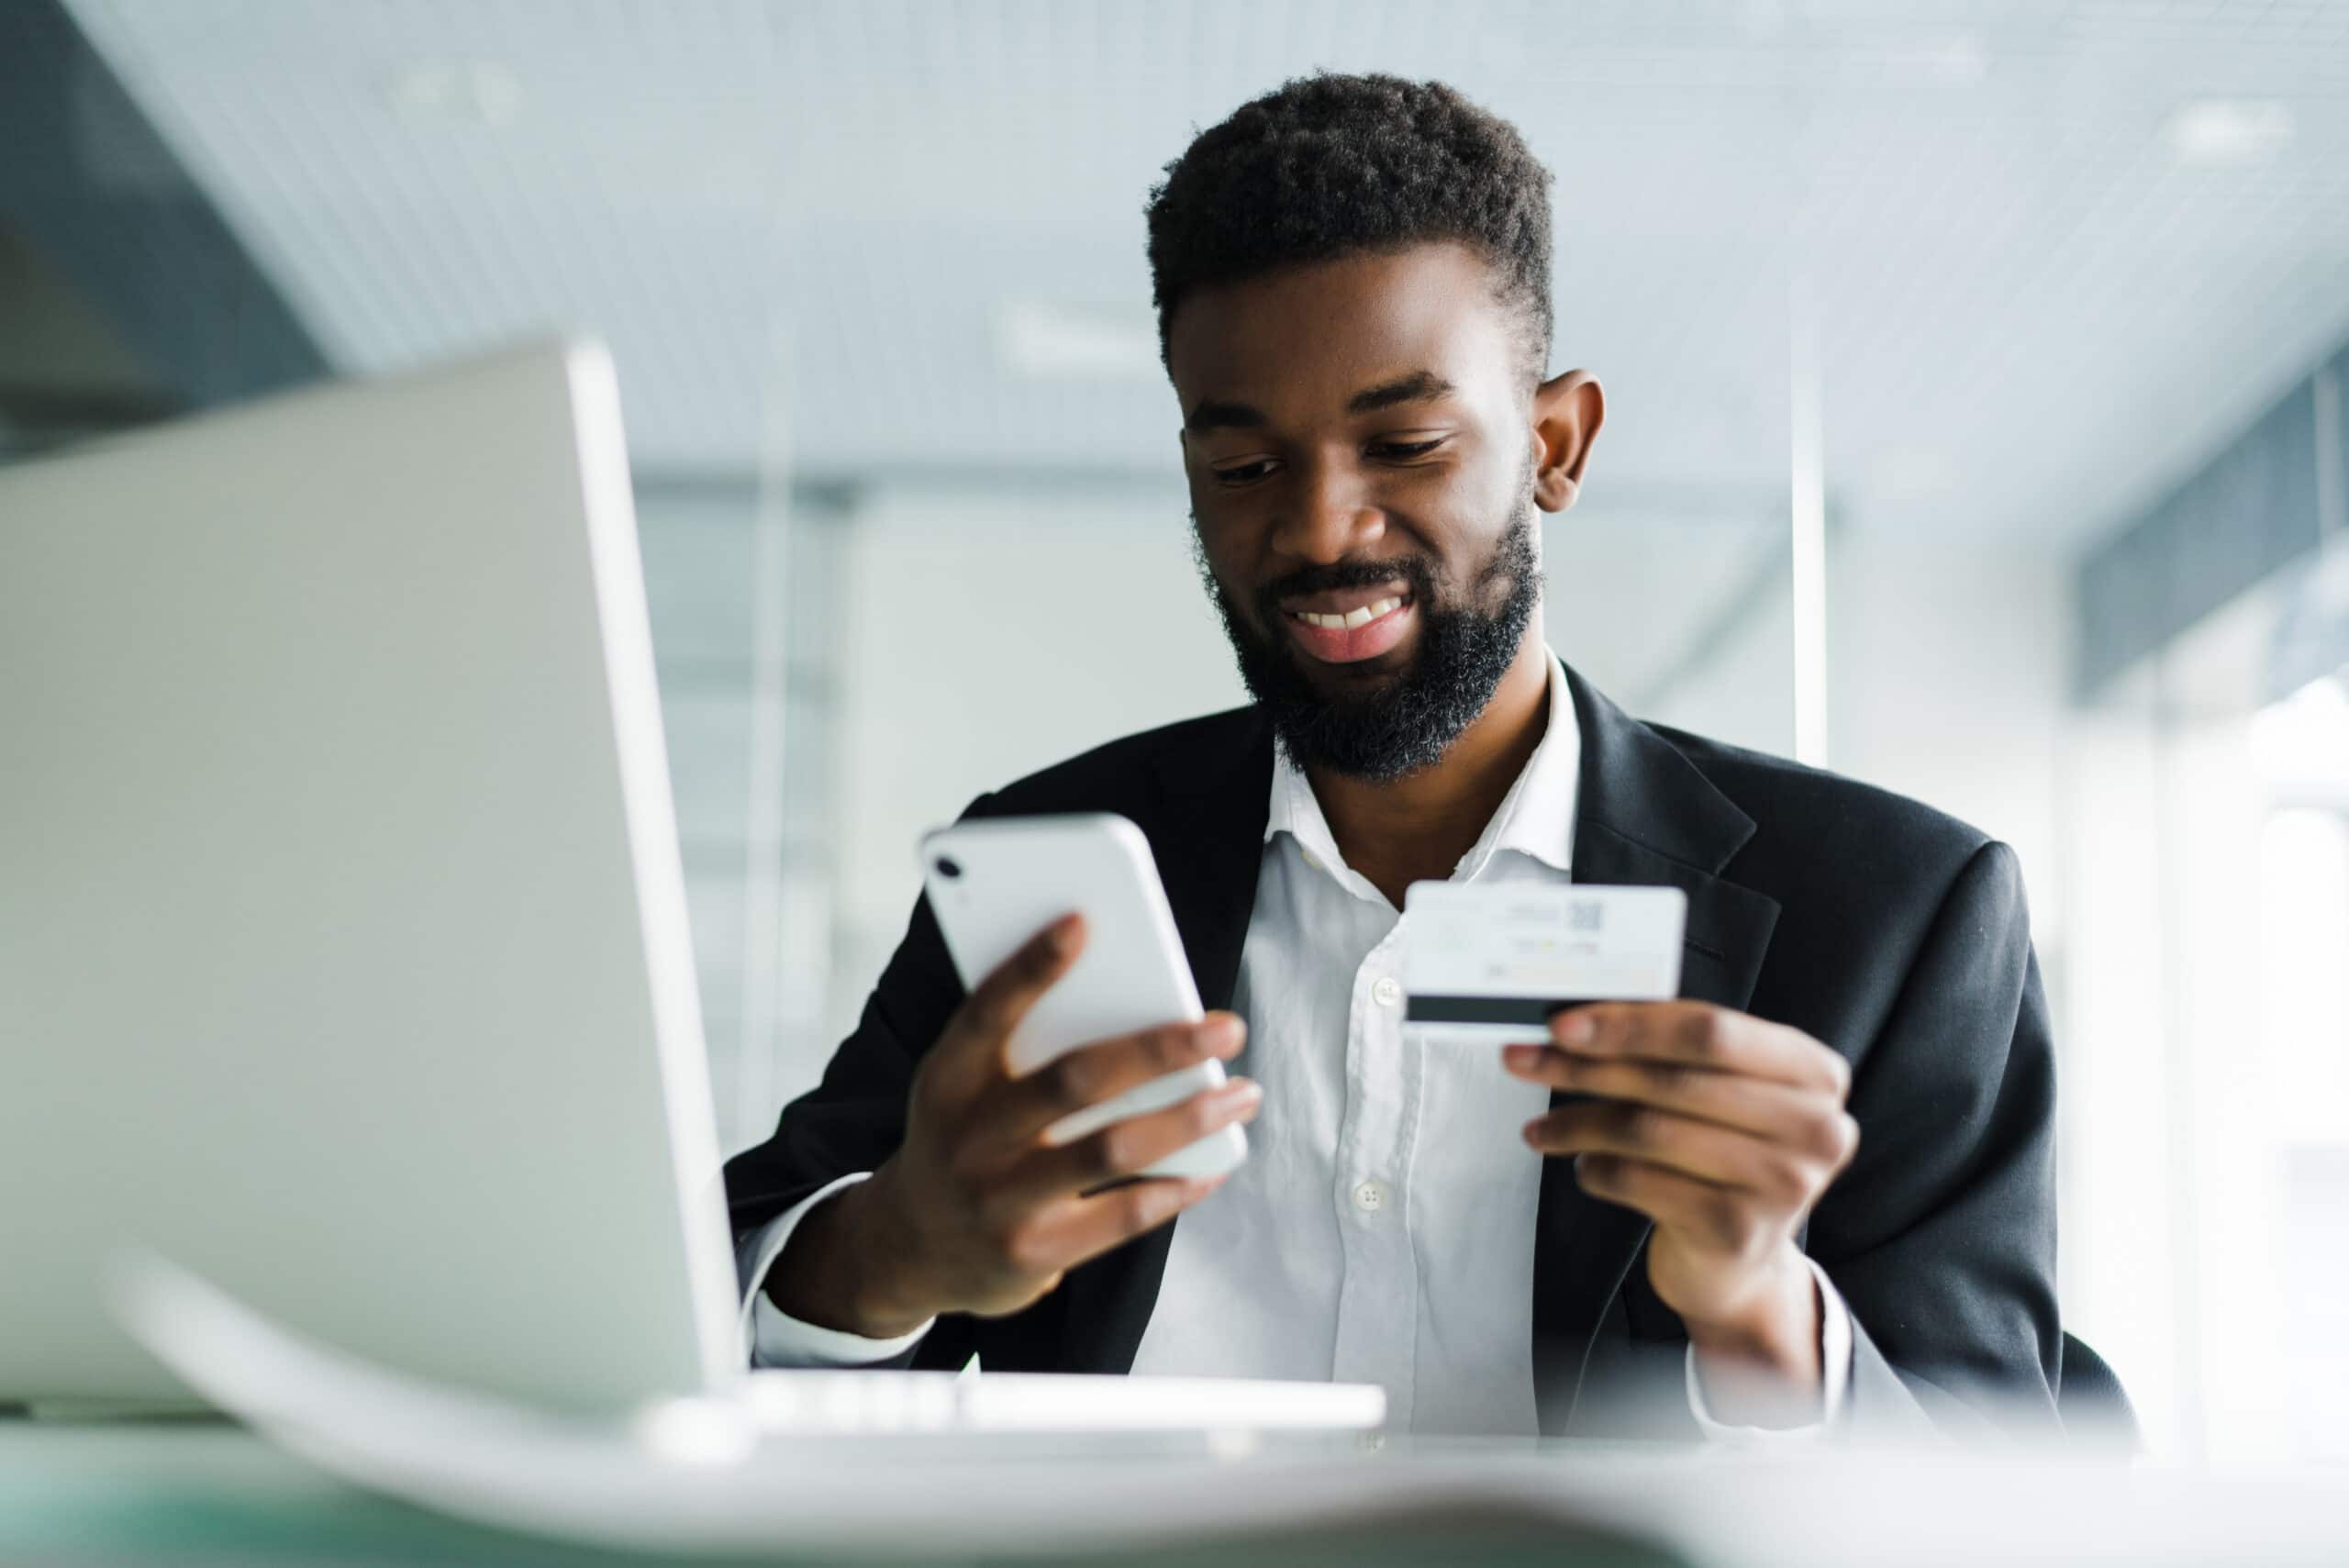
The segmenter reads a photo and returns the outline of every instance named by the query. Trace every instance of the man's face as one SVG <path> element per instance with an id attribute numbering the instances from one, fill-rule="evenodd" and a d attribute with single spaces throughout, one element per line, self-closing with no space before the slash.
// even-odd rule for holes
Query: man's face
<path id="1" fill-rule="evenodd" d="M 1534 478 L 1542 443 L 1528 423 L 1531 391 L 1515 325 L 1483 260 L 1461 245 L 1434 244 L 1304 266 L 1192 295 L 1169 324 L 1169 362 L 1185 417 L 1183 443 L 1199 556 L 1248 684 L 1297 762 L 1376 781 L 1429 766 L 1483 709 L 1517 653 L 1540 603 Z"/>

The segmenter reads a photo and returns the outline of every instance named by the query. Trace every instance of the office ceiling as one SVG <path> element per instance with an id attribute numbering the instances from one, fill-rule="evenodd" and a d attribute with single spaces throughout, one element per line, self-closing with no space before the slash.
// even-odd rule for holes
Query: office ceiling
<path id="1" fill-rule="evenodd" d="M 2349 329 L 2349 3 L 2008 0 L 2004 3 L 634 3 L 630 0 L 72 0 L 75 16 L 342 369 L 387 370 L 554 325 L 596 329 L 616 348 L 640 468 L 734 474 L 785 462 L 816 477 L 1155 472 L 1171 465 L 1174 409 L 1152 356 L 1140 206 L 1161 164 L 1248 95 L 1317 65 L 1442 76 L 1518 122 L 1557 174 L 1559 361 L 1598 369 L 1613 396 L 1592 500 L 1765 515 L 1786 494 L 1790 277 L 1816 307 L 1831 495 L 1853 524 L 2074 540 L 2110 524 L 2222 439 Z"/>

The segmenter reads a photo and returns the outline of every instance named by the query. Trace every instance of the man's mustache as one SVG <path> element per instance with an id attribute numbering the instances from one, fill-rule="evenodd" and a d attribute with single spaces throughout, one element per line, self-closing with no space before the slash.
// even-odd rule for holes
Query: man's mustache
<path id="1" fill-rule="evenodd" d="M 1400 580 L 1407 584 L 1413 600 L 1425 607 L 1434 608 L 1437 599 L 1437 577 L 1431 564 L 1421 557 L 1409 556 L 1374 560 L 1342 562 L 1297 571 L 1260 587 L 1253 600 L 1263 624 L 1276 625 L 1283 603 L 1318 593 L 1381 586 Z"/>

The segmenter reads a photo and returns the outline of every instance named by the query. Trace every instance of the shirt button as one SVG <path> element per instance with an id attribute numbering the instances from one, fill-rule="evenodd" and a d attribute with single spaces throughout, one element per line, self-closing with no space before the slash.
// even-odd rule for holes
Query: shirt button
<path id="1" fill-rule="evenodd" d="M 1315 852 L 1308 850 L 1302 851 L 1302 858 L 1306 865 L 1311 870 L 1319 872 L 1324 869 L 1323 863 Z"/>
<path id="2" fill-rule="evenodd" d="M 1368 1178 L 1358 1184 L 1353 1190 L 1353 1198 L 1358 1209 L 1365 1213 L 1378 1213 L 1387 1205 L 1388 1194 L 1386 1184 L 1376 1178 Z"/>
<path id="3" fill-rule="evenodd" d="M 1372 986 L 1372 996 L 1379 1006 L 1390 1007 L 1397 1006 L 1403 998 L 1403 990 L 1398 982 L 1391 976 L 1380 977 Z"/>

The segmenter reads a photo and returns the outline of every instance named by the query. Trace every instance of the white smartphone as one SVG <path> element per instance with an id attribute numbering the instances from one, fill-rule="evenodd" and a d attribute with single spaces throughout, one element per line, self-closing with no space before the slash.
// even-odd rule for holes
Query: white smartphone
<path id="1" fill-rule="evenodd" d="M 966 990 L 976 985 L 1046 925 L 1073 910 L 1085 916 L 1088 939 L 1079 957 L 1023 1018 L 1008 1045 L 1008 1062 L 1014 1074 L 1025 1074 L 1074 1048 L 1152 1027 L 1202 1018 L 1203 1010 L 1147 840 L 1131 821 L 1115 814 L 1072 814 L 980 819 L 933 831 L 921 840 L 925 883 L 930 906 Z M 1221 1062 L 1212 1059 L 1150 1082 L 1052 1125 L 1046 1136 L 1063 1143 L 1139 1113 L 1163 1108 L 1227 1081 Z M 1245 1131 L 1234 1124 L 1170 1155 L 1140 1173 L 1151 1176 L 1208 1177 L 1234 1170 L 1247 1156 Z"/>

